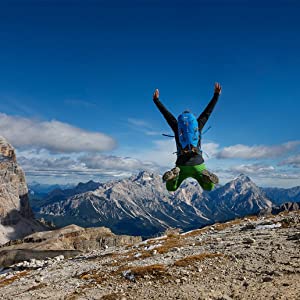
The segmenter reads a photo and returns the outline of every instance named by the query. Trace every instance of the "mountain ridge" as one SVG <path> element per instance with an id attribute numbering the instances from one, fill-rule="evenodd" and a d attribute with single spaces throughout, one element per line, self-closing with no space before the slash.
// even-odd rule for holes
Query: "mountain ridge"
<path id="1" fill-rule="evenodd" d="M 186 180 L 176 192 L 169 193 L 162 182 L 160 175 L 150 172 L 143 171 L 128 178 L 102 183 L 95 190 L 75 195 L 64 200 L 46 204 L 35 211 L 39 216 L 52 221 L 59 226 L 64 226 L 74 223 L 80 226 L 104 226 L 109 227 L 118 234 L 142 235 L 146 237 L 155 235 L 169 227 L 178 227 L 184 230 L 189 230 L 217 222 L 221 222 L 236 218 L 271 210 L 274 205 L 262 189 L 255 184 L 248 176 L 241 174 L 233 180 L 209 193 L 202 190 L 198 183 L 192 180 Z"/>

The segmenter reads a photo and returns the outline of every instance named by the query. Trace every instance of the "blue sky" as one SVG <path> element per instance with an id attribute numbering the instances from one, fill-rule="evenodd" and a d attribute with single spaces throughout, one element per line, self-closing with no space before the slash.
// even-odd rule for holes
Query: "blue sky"
<path id="1" fill-rule="evenodd" d="M 295 1 L 273 1 L 271 8 L 268 1 L 48 1 L 0 1 L 0 114 L 0 134 L 6 137 L 17 149 L 19 160 L 27 173 L 28 181 L 53 182 L 73 182 L 90 179 L 103 180 L 130 174 L 146 168 L 162 172 L 174 164 L 175 157 L 170 154 L 173 150 L 174 142 L 160 135 L 170 131 L 154 104 L 151 95 L 155 88 L 159 88 L 162 102 L 176 115 L 187 108 L 199 115 L 213 95 L 213 83 L 219 81 L 223 88 L 221 97 L 208 123 L 212 128 L 204 137 L 204 149 L 209 155 L 207 166 L 218 173 L 223 183 L 244 172 L 261 185 L 286 187 L 300 185 L 300 137 L 299 130 L 300 90 L 299 86 L 300 52 L 300 5 Z"/>

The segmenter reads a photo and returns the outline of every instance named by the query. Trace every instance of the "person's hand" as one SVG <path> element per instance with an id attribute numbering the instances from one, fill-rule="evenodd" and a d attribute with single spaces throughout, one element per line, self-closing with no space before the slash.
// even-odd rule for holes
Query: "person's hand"
<path id="1" fill-rule="evenodd" d="M 216 82 L 214 88 L 214 92 L 220 94 L 221 94 L 222 87 L 221 86 L 218 82 Z"/>
<path id="2" fill-rule="evenodd" d="M 158 99 L 159 99 L 159 91 L 160 90 L 156 89 L 153 95 L 153 100 Z"/>

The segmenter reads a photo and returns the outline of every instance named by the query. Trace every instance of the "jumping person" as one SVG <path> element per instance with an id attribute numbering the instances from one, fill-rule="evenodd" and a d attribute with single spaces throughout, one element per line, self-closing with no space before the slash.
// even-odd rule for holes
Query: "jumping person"
<path id="1" fill-rule="evenodd" d="M 201 132 L 217 102 L 222 89 L 219 83 L 215 83 L 214 90 L 214 95 L 210 102 L 198 118 L 188 111 L 184 111 L 177 119 L 171 114 L 159 100 L 159 91 L 157 88 L 153 95 L 153 100 L 171 128 L 174 134 L 177 148 L 177 154 L 176 167 L 164 174 L 163 179 L 166 183 L 166 187 L 168 191 L 175 191 L 186 178 L 190 177 L 196 179 L 202 188 L 205 190 L 211 191 L 218 182 L 219 181 L 217 176 L 206 169 L 201 149 Z"/>

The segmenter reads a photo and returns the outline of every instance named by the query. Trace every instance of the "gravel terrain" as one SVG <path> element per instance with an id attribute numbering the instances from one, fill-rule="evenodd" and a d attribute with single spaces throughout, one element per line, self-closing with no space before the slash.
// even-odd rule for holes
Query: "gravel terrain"
<path id="1" fill-rule="evenodd" d="M 44 260 L 33 260 L 17 264 L 9 269 L 2 270 L 0 277 L 0 299 L 101 299 L 105 300 L 116 299 L 124 300 L 135 299 L 225 299 L 300 299 L 300 213 L 296 211 L 275 216 L 243 219 L 215 225 L 185 233 L 180 233 L 176 230 L 168 230 L 165 236 L 131 245 L 95 250 L 66 260 L 61 256 Z"/>

